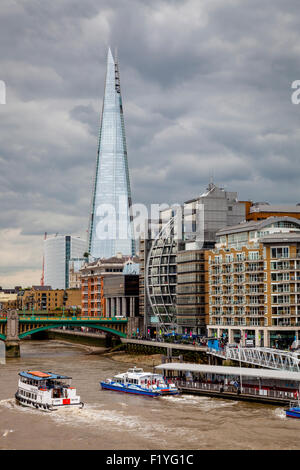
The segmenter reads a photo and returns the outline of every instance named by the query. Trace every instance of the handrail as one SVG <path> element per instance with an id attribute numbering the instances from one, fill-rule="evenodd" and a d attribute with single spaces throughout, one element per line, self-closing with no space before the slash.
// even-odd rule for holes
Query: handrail
<path id="1" fill-rule="evenodd" d="M 295 355 L 292 352 L 268 348 L 250 347 L 249 348 L 243 347 L 231 348 L 233 347 L 225 347 L 224 349 L 218 350 L 211 348 L 208 351 L 210 354 L 228 359 L 256 365 L 272 369 L 288 370 L 293 371 L 300 372 L 300 359 Z"/>
<path id="2" fill-rule="evenodd" d="M 79 322 L 100 322 L 98 321 L 105 322 L 127 322 L 129 318 L 120 318 L 116 319 L 115 317 L 107 317 L 99 316 L 101 317 L 89 316 L 76 316 L 78 317 L 72 316 L 60 316 L 62 317 L 54 316 L 56 317 L 50 316 L 20 315 L 18 320 L 35 321 L 52 321 L 59 322 L 64 321 L 68 322 L 72 321 Z"/>
<path id="3" fill-rule="evenodd" d="M 179 380 L 175 380 L 175 384 L 180 387 L 183 387 L 191 390 L 196 389 L 204 391 L 210 391 L 222 393 L 233 393 L 239 395 L 258 396 L 262 398 L 281 399 L 279 400 L 290 401 L 294 396 L 294 390 L 289 391 L 283 390 L 277 390 L 267 389 L 256 387 L 240 386 L 239 390 L 235 387 L 233 385 L 221 383 L 219 384 L 210 383 Z"/>

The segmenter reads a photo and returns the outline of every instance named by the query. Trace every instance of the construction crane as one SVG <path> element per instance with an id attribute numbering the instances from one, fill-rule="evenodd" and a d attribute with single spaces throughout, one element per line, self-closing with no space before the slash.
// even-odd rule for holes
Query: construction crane
<path id="1" fill-rule="evenodd" d="M 41 287 L 42 286 L 44 286 L 44 249 L 43 252 L 43 257 L 42 270 L 42 274 L 40 282 Z M 44 240 L 46 240 L 47 236 L 47 232 L 45 232 L 44 236 Z"/>

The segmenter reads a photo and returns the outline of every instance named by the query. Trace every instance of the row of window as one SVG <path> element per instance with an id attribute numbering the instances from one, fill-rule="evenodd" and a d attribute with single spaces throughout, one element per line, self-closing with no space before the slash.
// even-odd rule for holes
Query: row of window
<path id="1" fill-rule="evenodd" d="M 37 399 L 37 395 L 34 393 L 28 392 L 21 389 L 19 389 L 19 393 L 21 396 L 35 400 Z"/>
<path id="2" fill-rule="evenodd" d="M 190 263 L 188 264 L 179 264 L 177 267 L 177 271 L 178 273 L 193 272 L 204 272 L 205 270 L 204 263 Z"/>
<path id="3" fill-rule="evenodd" d="M 190 261 L 204 261 L 204 253 L 195 252 L 191 251 L 191 252 L 180 253 L 180 252 L 178 253 L 177 258 L 177 262 L 180 263 Z"/>

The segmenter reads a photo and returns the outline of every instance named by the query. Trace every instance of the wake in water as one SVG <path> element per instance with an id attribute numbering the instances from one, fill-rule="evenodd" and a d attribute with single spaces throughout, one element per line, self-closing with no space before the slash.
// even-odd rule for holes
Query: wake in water
<path id="1" fill-rule="evenodd" d="M 151 424 L 149 427 L 149 423 L 145 423 L 138 417 L 125 414 L 125 411 L 107 410 L 99 409 L 98 405 L 87 405 L 83 409 L 71 408 L 60 409 L 50 415 L 55 421 L 68 424 L 75 426 L 80 426 L 83 424 L 87 424 L 98 427 L 105 422 L 113 426 L 115 425 L 119 428 L 119 426 L 131 429 L 151 430 Z"/>
<path id="2" fill-rule="evenodd" d="M 186 407 L 190 405 L 193 406 L 198 405 L 198 409 L 205 411 L 223 408 L 226 407 L 231 407 L 236 405 L 240 402 L 236 401 L 222 400 L 218 398 L 216 399 L 204 396 L 186 395 L 180 396 L 168 396 L 160 397 L 160 400 L 165 400 L 173 404 L 180 405 Z"/>
<path id="3" fill-rule="evenodd" d="M 286 419 L 286 415 L 284 409 L 282 408 L 276 408 L 273 412 L 276 417 L 276 418 L 285 419 Z"/>
<path id="4" fill-rule="evenodd" d="M 4 408 L 21 412 L 26 413 L 42 414 L 43 415 L 47 413 L 47 414 L 51 413 L 48 411 L 44 411 L 36 409 L 32 407 L 28 407 L 19 405 L 16 403 L 15 399 L 11 398 L 10 399 L 6 399 L 0 400 L 0 411 L 2 407 L 3 408 Z"/>
<path id="5" fill-rule="evenodd" d="M 3 438 L 7 437 L 8 434 L 14 432 L 14 430 L 10 429 L 9 430 L 5 430 L 1 437 Z"/>
<path id="6" fill-rule="evenodd" d="M 4 400 L 0 400 L 0 408 L 7 408 L 12 409 L 16 407 L 15 399 L 2 399 Z"/>

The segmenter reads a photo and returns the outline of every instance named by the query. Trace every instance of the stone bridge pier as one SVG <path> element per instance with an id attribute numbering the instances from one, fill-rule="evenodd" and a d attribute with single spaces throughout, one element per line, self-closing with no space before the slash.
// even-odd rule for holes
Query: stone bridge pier
<path id="1" fill-rule="evenodd" d="M 19 317 L 17 311 L 7 311 L 7 324 L 5 345 L 6 349 L 6 358 L 13 358 L 20 357 L 20 350 L 19 327 Z"/>

